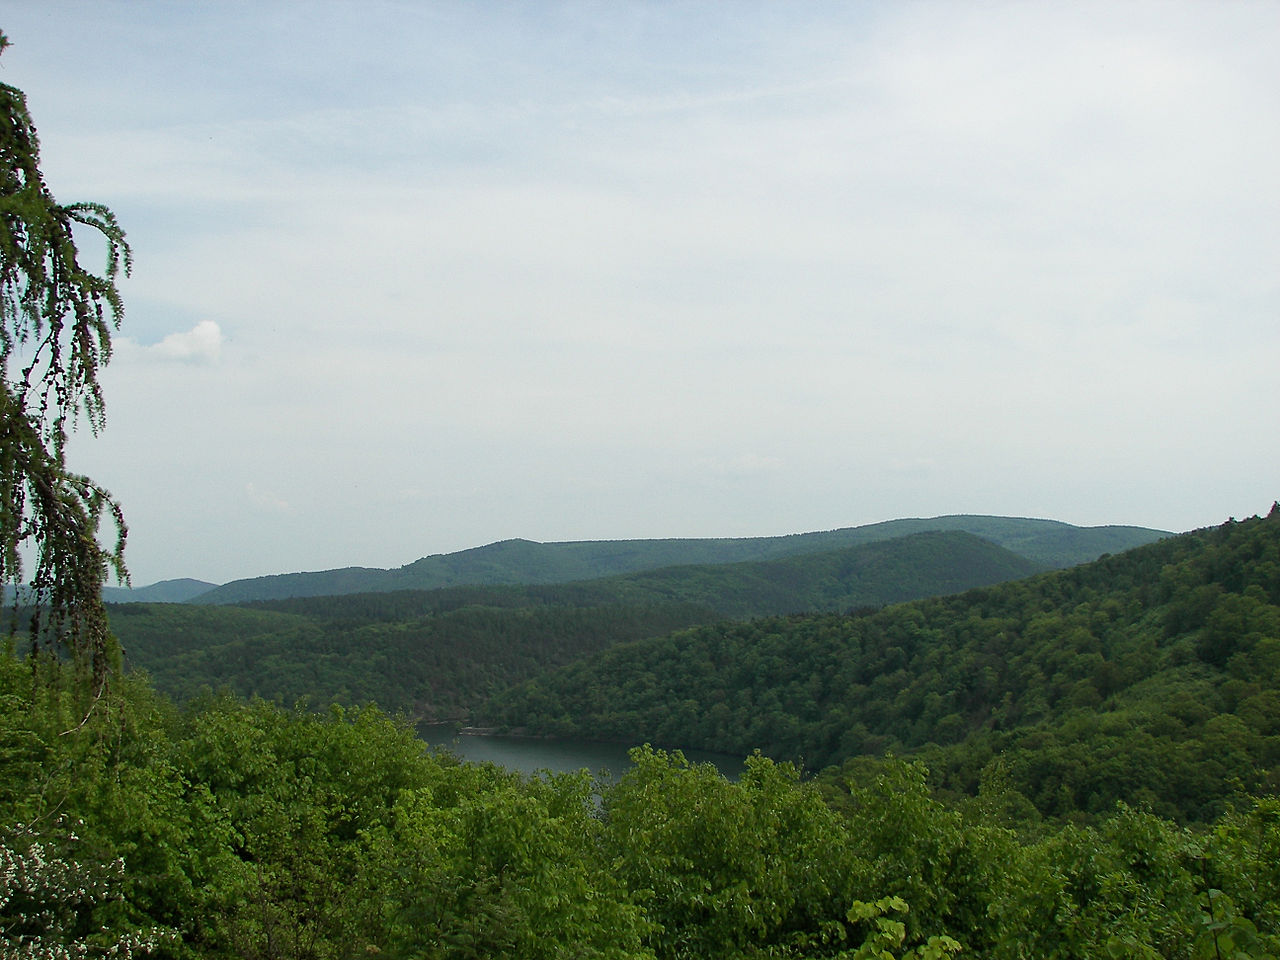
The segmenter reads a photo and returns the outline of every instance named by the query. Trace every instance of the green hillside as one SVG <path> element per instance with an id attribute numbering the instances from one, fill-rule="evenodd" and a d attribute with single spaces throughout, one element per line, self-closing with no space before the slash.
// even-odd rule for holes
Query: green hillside
<path id="1" fill-rule="evenodd" d="M 407 711 L 422 719 L 461 719 L 487 697 L 548 667 L 567 663 L 613 644 L 653 636 L 712 619 L 709 610 L 673 604 L 649 607 L 617 604 L 586 608 L 530 606 L 507 610 L 475 605 L 400 621 L 363 624 L 261 610 L 144 605 L 112 607 L 111 623 L 126 649 L 130 668 L 147 670 L 159 690 L 181 701 L 225 688 L 241 696 L 257 696 L 290 704 L 304 700 L 312 705 L 377 703 L 388 710 Z M 189 619 L 210 612 L 215 615 L 195 626 Z"/>
<path id="2" fill-rule="evenodd" d="M 183 603 L 218 586 L 209 582 L 186 578 L 182 579 L 167 580 L 136 588 L 122 587 L 103 587 L 103 599 L 110 603 Z"/>
<path id="3" fill-rule="evenodd" d="M 605 651 L 495 698 L 481 713 L 483 720 L 537 732 L 744 752 L 758 748 L 777 758 L 798 759 L 815 769 L 867 754 L 921 750 L 946 784 L 959 791 L 974 792 L 981 772 L 998 757 L 1015 787 L 1045 814 L 1109 809 L 1117 799 L 1146 802 L 1165 814 L 1205 820 L 1219 810 L 1235 784 L 1254 790 L 1280 783 L 1280 506 L 1270 516 L 1186 534 L 1075 568 L 953 596 L 923 600 L 862 615 L 818 615 L 710 625 Z"/>
<path id="4" fill-rule="evenodd" d="M 646 688 L 708 696 L 710 717 L 751 697 L 765 728 L 804 737 L 803 697 L 845 691 L 817 716 L 856 756 L 812 782 L 765 756 L 748 756 L 738 780 L 647 747 L 632 752 L 636 765 L 615 784 L 580 773 L 526 777 L 434 752 L 376 709 L 291 710 L 225 697 L 200 698 L 177 710 L 136 674 L 113 678 L 108 699 L 93 700 L 56 661 L 0 656 L 0 807 L 11 812 L 0 833 L 3 933 L 35 931 L 49 952 L 93 938 L 86 952 L 177 957 L 515 956 L 700 957 L 1251 958 L 1280 956 L 1280 804 L 1274 794 L 1280 742 L 1280 505 L 1270 517 L 1198 532 L 1067 571 L 865 614 L 774 618 L 698 627 L 612 651 L 661 649 L 663 656 L 605 693 L 641 705 Z M 130 605 L 112 608 L 113 623 L 135 625 L 130 656 L 155 648 L 235 664 L 271 633 L 301 642 L 322 627 L 343 644 L 330 654 L 369 660 L 377 631 L 398 629 L 412 610 L 460 630 L 468 618 L 608 615 L 609 604 L 556 605 L 546 596 L 608 597 L 600 583 L 279 601 L 280 609 Z M 865 755 L 912 748 L 925 762 Z M 319 649 L 308 661 L 319 673 L 330 666 Z M 280 641 L 279 664 L 299 668 Z"/>
<path id="5" fill-rule="evenodd" d="M 669 567 L 595 582 L 602 587 L 617 589 L 630 598 L 703 603 L 726 617 L 741 618 L 883 605 L 926 596 L 940 595 L 1028 576 L 1042 568 L 1029 560 L 971 534 L 959 532 L 925 532 L 833 551 L 734 564 Z"/>
<path id="6" fill-rule="evenodd" d="M 619 603 L 651 604 L 676 602 L 702 605 L 723 617 L 745 617 L 874 606 L 963 590 L 1031 575 L 1043 569 L 1027 559 L 968 533 L 934 531 L 827 552 L 740 563 L 673 566 L 624 575 L 561 584 L 469 586 L 426 591 L 405 591 L 267 600 L 251 603 L 252 608 L 316 615 L 352 622 L 394 620 L 429 612 L 441 613 L 467 606 L 515 607 L 531 605 L 592 606 Z"/>
<path id="7" fill-rule="evenodd" d="M 290 702 L 306 697 L 314 703 L 375 701 L 387 709 L 404 709 L 429 718 L 464 717 L 487 698 L 550 667 L 564 665 L 613 645 L 726 618 L 874 606 L 1018 578 L 1037 569 L 1031 562 L 969 533 L 921 533 L 830 552 L 763 562 L 670 568 L 635 575 L 560 585 L 473 587 L 265 601 L 251 606 L 125 605 L 110 607 L 111 622 L 126 651 L 129 666 L 148 670 L 160 690 L 184 700 L 208 686 Z"/>
<path id="8" fill-rule="evenodd" d="M 426 750 L 410 729 L 371 709 L 317 713 L 211 697 L 179 712 L 134 675 L 114 680 L 108 707 L 82 714 L 83 696 L 63 671 L 0 655 L 0 885 L 0 955 L 18 957 L 309 958 L 416 957 L 464 960 L 486 957 L 684 960 L 691 958 L 849 958 L 1021 960 L 1028 958 L 1264 959 L 1280 954 L 1280 804 L 1275 796 L 1247 798 L 1205 830 L 1190 830 L 1123 804 L 1092 823 L 1010 824 L 1011 793 L 994 777 L 978 801 L 949 804 L 931 793 L 924 765 L 887 761 L 833 793 L 762 756 L 747 757 L 737 780 L 647 747 L 633 751 L 634 767 L 614 784 L 583 772 L 526 777 Z"/>
<path id="9" fill-rule="evenodd" d="M 761 538 L 594 541 L 543 543 L 514 539 L 445 555 L 430 556 L 392 571 L 357 567 L 329 571 L 285 574 L 235 581 L 192 598 L 197 603 L 236 603 L 270 599 L 485 584 L 549 584 L 601 578 L 677 565 L 709 565 L 767 560 L 823 552 L 929 531 L 962 531 L 989 540 L 1046 567 L 1066 567 L 1168 536 L 1166 532 L 1131 526 L 1078 527 L 1049 520 L 959 515 L 924 519 L 904 519 L 830 531 Z"/>

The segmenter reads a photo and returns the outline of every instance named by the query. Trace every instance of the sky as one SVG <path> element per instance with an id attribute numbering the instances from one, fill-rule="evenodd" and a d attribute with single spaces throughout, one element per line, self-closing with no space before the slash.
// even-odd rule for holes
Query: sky
<path id="1" fill-rule="evenodd" d="M 103 376 L 107 429 L 77 431 L 68 463 L 109 488 L 126 510 L 133 584 L 187 576 L 211 581 L 348 566 L 397 567 L 421 557 L 520 536 L 537 541 L 779 535 L 909 517 L 977 513 L 1186 530 L 1267 511 L 1280 494 L 1276 412 L 1280 391 L 1280 3 L 1266 2 L 532 2 L 47 0 L 8 4 L 0 23 L 14 45 L 0 58 L 0 81 L 23 89 L 40 133 L 45 178 L 58 200 L 106 202 L 124 225 L 136 258 L 113 358 Z M 86 236 L 81 257 L 96 270 L 102 254 Z"/>

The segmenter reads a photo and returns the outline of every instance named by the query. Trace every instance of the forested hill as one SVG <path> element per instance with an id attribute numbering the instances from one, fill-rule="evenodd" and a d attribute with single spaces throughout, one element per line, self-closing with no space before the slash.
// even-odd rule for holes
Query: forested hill
<path id="1" fill-rule="evenodd" d="M 247 606 L 110 605 L 111 626 L 121 640 L 130 667 L 148 669 L 160 689 L 180 699 L 220 686 L 289 703 L 306 696 L 312 703 L 375 701 L 388 710 L 409 710 L 429 718 L 462 718 L 492 694 L 550 667 L 566 664 L 615 644 L 723 619 L 811 610 L 841 610 L 951 592 L 1025 576 L 1037 569 L 1031 562 L 969 533 L 936 531 L 822 553 L 754 563 L 670 568 L 628 576 L 558 585 L 459 587 L 434 591 L 406 591 L 264 601 Z"/>
<path id="2" fill-rule="evenodd" d="M 612 604 L 659 605 L 673 603 L 694 604 L 714 613 L 716 619 L 852 609 L 944 594 L 1025 577 L 1044 570 L 1030 560 L 971 534 L 956 531 L 920 533 L 821 553 L 798 555 L 775 560 L 720 564 L 690 564 L 571 583 L 453 587 L 429 591 L 404 591 L 279 599 L 243 604 L 258 609 L 336 618 L 347 622 L 390 621 L 429 613 L 442 613 L 468 606 L 507 608 L 534 606 L 593 607 Z"/>
<path id="3" fill-rule="evenodd" d="M 103 587 L 103 599 L 110 603 L 180 603 L 191 599 L 216 587 L 216 584 L 193 579 L 178 579 L 163 581 L 137 588 L 119 587 Z"/>
<path id="4" fill-rule="evenodd" d="M 482 712 L 482 720 L 539 732 L 705 748 L 740 753 L 754 749 L 819 768 L 861 755 L 923 750 L 940 778 L 957 790 L 976 791 L 979 773 L 998 756 L 1013 785 L 1046 815 L 1111 809 L 1117 799 L 1148 803 L 1165 814 L 1201 820 L 1214 816 L 1233 787 L 1273 790 L 1280 782 L 1280 510 L 1279 506 L 1268 516 L 1186 534 L 1078 567 L 954 596 L 917 601 L 863 615 L 774 618 L 697 627 L 674 635 L 612 648 L 498 697 Z"/>
<path id="5" fill-rule="evenodd" d="M 192 598 L 196 603 L 232 603 L 283 598 L 494 584 L 545 584 L 587 580 L 680 565 L 708 565 L 767 560 L 823 552 L 930 531 L 963 531 L 986 539 L 1046 567 L 1066 567 L 1168 536 L 1166 532 L 1131 526 L 1079 527 L 1051 520 L 962 515 L 922 519 L 903 519 L 837 530 L 772 537 L 725 539 L 672 539 L 544 543 L 515 539 L 448 554 L 431 556 L 394 570 L 356 567 L 317 572 L 285 574 L 234 581 Z"/>
<path id="6" fill-rule="evenodd" d="M 957 592 L 976 586 L 997 583 L 1029 576 L 1042 568 L 1034 562 L 971 534 L 953 531 L 919 533 L 823 553 L 792 556 L 774 560 L 715 565 L 669 567 L 595 582 L 624 591 L 625 595 L 657 600 L 704 603 L 725 616 L 737 618 L 879 606 L 916 598 Z"/>

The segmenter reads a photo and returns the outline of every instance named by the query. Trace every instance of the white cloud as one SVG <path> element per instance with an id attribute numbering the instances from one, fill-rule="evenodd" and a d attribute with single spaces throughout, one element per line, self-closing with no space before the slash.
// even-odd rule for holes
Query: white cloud
<path id="1" fill-rule="evenodd" d="M 220 324 L 211 320 L 203 320 L 194 325 L 190 330 L 168 334 L 161 341 L 148 345 L 142 345 L 128 337 L 119 337 L 114 344 L 115 359 L 127 362 L 144 362 L 168 364 L 208 365 L 220 360 L 224 339 Z"/>
<path id="2" fill-rule="evenodd" d="M 199 321 L 191 330 L 185 332 L 170 334 L 158 343 L 148 348 L 147 353 L 153 357 L 169 360 L 192 363 L 204 363 L 216 361 L 220 356 L 223 338 L 220 326 L 212 320 Z"/>

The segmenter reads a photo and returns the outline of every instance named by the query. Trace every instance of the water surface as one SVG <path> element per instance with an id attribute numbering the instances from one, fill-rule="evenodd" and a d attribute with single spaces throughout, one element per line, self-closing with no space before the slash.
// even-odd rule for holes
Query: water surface
<path id="1" fill-rule="evenodd" d="M 544 769 L 554 772 L 573 772 L 584 768 L 595 774 L 606 773 L 615 780 L 631 767 L 627 745 L 572 739 L 551 739 L 458 733 L 452 724 L 423 724 L 418 731 L 420 737 L 429 744 L 449 749 L 464 760 L 474 762 L 489 762 L 527 775 Z M 692 762 L 711 762 L 725 776 L 736 780 L 742 771 L 743 757 L 695 750 L 682 750 L 684 756 Z"/>

